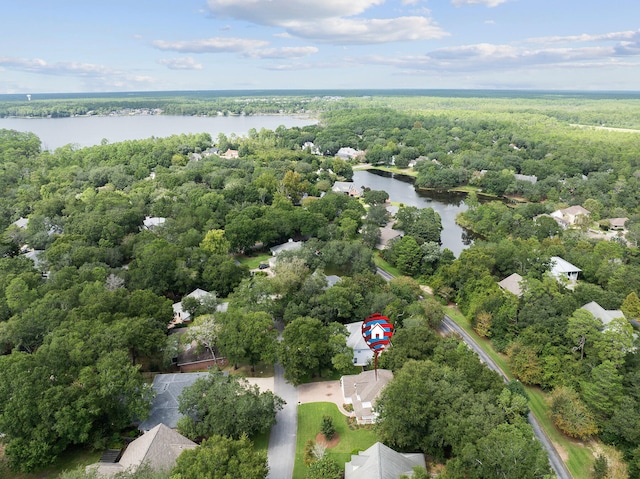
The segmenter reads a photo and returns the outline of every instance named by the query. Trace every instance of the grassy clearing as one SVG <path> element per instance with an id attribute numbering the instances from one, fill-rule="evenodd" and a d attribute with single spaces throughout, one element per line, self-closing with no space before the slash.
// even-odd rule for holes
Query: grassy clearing
<path id="1" fill-rule="evenodd" d="M 538 388 L 527 386 L 526 389 L 529 396 L 529 407 L 545 432 L 559 451 L 566 465 L 573 477 L 578 478 L 589 477 L 593 460 L 593 455 L 590 449 L 583 443 L 570 439 L 559 431 L 552 422 L 545 393 Z M 509 379 L 514 379 L 508 365 L 506 356 L 496 352 L 488 339 L 480 337 L 473 329 L 469 321 L 454 307 L 447 307 L 445 312 L 475 340 L 506 374 Z"/>
<path id="2" fill-rule="evenodd" d="M 261 254 L 254 256 L 237 256 L 236 258 L 240 264 L 247 266 L 250 269 L 257 269 L 261 263 L 268 263 L 272 255 L 264 253 L 266 254 Z"/>
<path id="3" fill-rule="evenodd" d="M 378 254 L 374 254 L 373 257 L 374 263 L 380 268 L 389 273 L 395 277 L 400 277 L 404 276 L 400 271 L 385 260 Z"/>
<path id="4" fill-rule="evenodd" d="M 332 417 L 335 428 L 340 440 L 337 446 L 327 450 L 329 456 L 342 466 L 351 459 L 351 454 L 366 449 L 375 443 L 377 439 L 371 428 L 350 429 L 347 423 L 347 418 L 340 412 L 335 404 L 324 402 L 298 405 L 298 427 L 296 451 L 293 479 L 304 479 L 307 469 L 303 461 L 304 446 L 309 439 L 314 440 L 320 429 L 323 415 L 328 415 Z"/>
<path id="5" fill-rule="evenodd" d="M 56 479 L 62 472 L 76 469 L 97 462 L 101 456 L 101 451 L 93 451 L 80 447 L 73 447 L 62 453 L 56 461 L 52 465 L 37 472 L 31 473 L 16 473 L 8 469 L 4 455 L 4 450 L 0 447 L 0 478 L 25 479 Z"/>

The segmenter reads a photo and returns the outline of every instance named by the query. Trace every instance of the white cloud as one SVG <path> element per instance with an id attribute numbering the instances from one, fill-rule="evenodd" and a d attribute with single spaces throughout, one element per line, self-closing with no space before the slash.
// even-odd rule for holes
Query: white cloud
<path id="1" fill-rule="evenodd" d="M 509 0 L 452 0 L 452 4 L 457 7 L 469 5 L 483 5 L 490 8 L 498 6 L 503 3 L 505 3 Z"/>
<path id="2" fill-rule="evenodd" d="M 253 50 L 245 53 L 245 56 L 254 58 L 271 59 L 276 59 L 299 58 L 308 56 L 319 52 L 318 48 L 311 46 L 307 46 L 303 47 L 290 47 L 274 48 Z"/>
<path id="3" fill-rule="evenodd" d="M 334 19 L 321 22 L 290 22 L 283 26 L 293 35 L 322 42 L 336 44 L 370 44 L 403 41 L 410 41 L 442 38 L 450 35 L 429 19 L 424 17 L 412 16 L 410 17 L 401 17 L 390 19 Z"/>
<path id="4" fill-rule="evenodd" d="M 310 22 L 324 19 L 358 15 L 373 6 L 381 5 L 385 0 L 271 0 L 267 1 L 255 0 L 208 0 L 208 6 L 214 16 L 229 17 L 243 20 L 262 25 L 280 26 L 284 22 L 293 20 Z"/>
<path id="5" fill-rule="evenodd" d="M 32 59 L 9 57 L 0 57 L 0 65 L 8 69 L 34 73 L 53 75 L 95 76 L 99 76 L 114 73 L 114 71 L 105 66 L 93 64 L 74 62 L 65 62 L 49 63 L 44 60 L 36 58 Z"/>
<path id="6" fill-rule="evenodd" d="M 583 43 L 588 42 L 611 41 L 622 41 L 635 40 L 640 41 L 640 31 L 624 31 L 620 32 L 614 32 L 602 34 L 586 34 L 567 36 L 554 36 L 531 38 L 525 40 L 525 42 L 542 44 L 561 43 L 574 43 L 578 42 Z"/>
<path id="7" fill-rule="evenodd" d="M 192 57 L 185 57 L 181 58 L 167 58 L 159 59 L 157 62 L 168 67 L 167 68 L 174 70 L 200 70 L 203 68 L 202 64 L 197 63 Z"/>
<path id="8" fill-rule="evenodd" d="M 230 17 L 256 24 L 283 28 L 288 35 L 326 43 L 339 44 L 371 44 L 402 41 L 410 41 L 441 38 L 449 34 L 426 16 L 410 16 L 391 18 L 357 18 L 356 16 L 365 13 L 369 8 L 383 4 L 385 0 L 272 0 L 268 1 L 254 0 L 209 0 L 208 5 L 213 15 L 220 17 Z M 415 5 L 419 0 L 403 0 L 404 5 Z"/>
<path id="9" fill-rule="evenodd" d="M 161 50 L 172 51 L 187 53 L 214 53 L 237 52 L 246 52 L 255 49 L 264 47 L 268 45 L 268 41 L 241 38 L 225 37 L 215 37 L 215 38 L 187 41 L 176 41 L 172 42 L 161 40 L 152 41 L 153 46 Z"/>

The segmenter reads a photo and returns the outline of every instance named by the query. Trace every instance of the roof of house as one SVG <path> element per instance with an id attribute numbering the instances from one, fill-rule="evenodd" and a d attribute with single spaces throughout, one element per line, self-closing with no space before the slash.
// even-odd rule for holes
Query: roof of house
<path id="1" fill-rule="evenodd" d="M 30 259 L 34 262 L 34 267 L 39 269 L 42 264 L 42 260 L 40 259 L 40 255 L 45 252 L 43 251 L 45 250 L 38 250 L 32 249 L 22 255 L 23 256 Z"/>
<path id="2" fill-rule="evenodd" d="M 571 215 L 575 216 L 581 214 L 586 215 L 590 215 L 590 211 L 579 205 L 575 205 L 561 210 L 559 211 L 566 215 Z"/>
<path id="3" fill-rule="evenodd" d="M 163 225 L 166 221 L 166 218 L 160 217 L 153 217 L 147 216 L 143 221 L 143 226 L 147 229 L 152 229 L 159 226 Z"/>
<path id="4" fill-rule="evenodd" d="M 87 469 L 96 467 L 99 476 L 111 476 L 119 472 L 127 470 L 134 472 L 140 466 L 146 462 L 152 470 L 168 470 L 174 467 L 178 456 L 186 449 L 194 449 L 197 444 L 163 424 L 159 424 L 129 444 L 117 463 L 99 463 L 88 466 Z"/>
<path id="5" fill-rule="evenodd" d="M 514 174 L 514 176 L 516 180 L 525 181 L 535 184 L 538 180 L 537 176 L 533 175 Z"/>
<path id="6" fill-rule="evenodd" d="M 335 275 L 326 275 L 325 278 L 327 282 L 327 287 L 331 287 L 333 286 L 342 280 L 341 276 Z"/>
<path id="7" fill-rule="evenodd" d="M 345 326 L 349 333 L 346 343 L 347 346 L 352 348 L 355 350 L 370 350 L 370 349 L 364 338 L 362 334 L 362 327 L 363 321 L 356 322 L 345 324 Z"/>
<path id="8" fill-rule="evenodd" d="M 271 247 L 270 249 L 271 253 L 275 256 L 284 251 L 293 251 L 297 250 L 301 248 L 303 243 L 302 241 L 293 241 L 291 238 L 287 243 L 285 243 Z"/>
<path id="9" fill-rule="evenodd" d="M 520 284 L 523 279 L 518 273 L 514 273 L 509 276 L 498 283 L 499 286 L 503 289 L 510 292 L 515 295 L 519 297 L 522 295 L 522 289 Z"/>
<path id="10" fill-rule="evenodd" d="M 332 191 L 337 192 L 348 193 L 354 191 L 358 191 L 356 185 L 352 182 L 337 181 L 333 184 L 332 189 Z"/>
<path id="11" fill-rule="evenodd" d="M 338 151 L 335 156 L 342 158 L 348 159 L 353 158 L 364 153 L 360 150 L 357 150 L 353 148 L 349 147 L 341 147 Z"/>
<path id="12" fill-rule="evenodd" d="M 345 479 L 397 479 L 403 474 L 411 473 L 414 466 L 426 466 L 424 455 L 421 453 L 401 454 L 379 442 L 377 442 L 365 451 L 361 451 L 356 455 L 352 455 L 351 460 L 345 464 Z"/>
<path id="13" fill-rule="evenodd" d="M 178 399 L 184 388 L 188 387 L 194 384 L 197 379 L 206 378 L 209 373 L 178 373 L 174 374 L 159 374 L 154 377 L 152 387 L 156 394 L 153 400 L 149 417 L 138 426 L 138 429 L 145 431 L 151 430 L 160 424 L 163 424 L 171 428 L 175 428 L 182 415 L 178 410 Z"/>
<path id="14" fill-rule="evenodd" d="M 618 310 L 606 310 L 595 301 L 593 301 L 584 305 L 583 305 L 581 309 L 584 309 L 590 312 L 593 316 L 601 321 L 603 325 L 606 325 L 616 318 L 626 318 L 622 311 Z"/>
<path id="15" fill-rule="evenodd" d="M 12 223 L 11 224 L 21 229 L 26 229 L 28 225 L 29 219 L 27 218 L 22 217 Z"/>
<path id="16" fill-rule="evenodd" d="M 343 394 L 345 398 L 351 398 L 351 402 L 353 406 L 356 418 L 363 418 L 372 414 L 372 408 L 365 403 L 372 404 L 382 390 L 393 378 L 393 373 L 389 370 L 380 369 L 365 371 L 357 375 L 344 375 L 341 379 Z"/>
<path id="17" fill-rule="evenodd" d="M 182 309 L 182 301 L 175 303 L 172 306 L 174 312 L 174 316 L 180 316 L 182 321 L 186 321 L 190 318 L 190 313 Z M 193 291 L 184 297 L 191 297 L 199 300 L 204 297 L 212 295 L 213 293 L 208 292 L 199 288 Z"/>
<path id="18" fill-rule="evenodd" d="M 583 270 L 573 265 L 567 261 L 557 256 L 552 256 L 550 259 L 551 269 L 552 273 L 557 274 L 562 273 L 566 273 L 579 272 Z"/>
<path id="19" fill-rule="evenodd" d="M 619 228 L 623 228 L 628 218 L 624 217 L 622 218 L 612 218 L 608 219 L 610 227 Z"/>

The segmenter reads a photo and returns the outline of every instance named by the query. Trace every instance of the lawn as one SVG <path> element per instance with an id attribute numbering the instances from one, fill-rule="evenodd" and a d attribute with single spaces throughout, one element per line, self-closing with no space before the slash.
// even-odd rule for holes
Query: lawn
<path id="1" fill-rule="evenodd" d="M 573 477 L 578 478 L 589 477 L 593 460 L 593 455 L 589 448 L 578 441 L 572 440 L 560 432 L 553 423 L 550 417 L 549 406 L 544 392 L 538 388 L 526 386 L 529 397 L 529 407 L 545 432 L 561 454 L 566 465 Z M 509 379 L 513 378 L 505 356 L 496 352 L 488 339 L 480 337 L 473 329 L 467 319 L 454 307 L 446 307 L 445 312 L 475 340 L 506 374 Z"/>
<path id="2" fill-rule="evenodd" d="M 245 256 L 237 255 L 236 258 L 240 264 L 247 266 L 250 269 L 257 269 L 262 262 L 268 264 L 269 260 L 272 256 L 269 254 L 260 254 L 255 256 Z"/>
<path id="3" fill-rule="evenodd" d="M 339 443 L 333 448 L 327 450 L 328 455 L 342 466 L 351 459 L 351 454 L 367 449 L 377 441 L 376 437 L 370 426 L 362 427 L 355 429 L 350 429 L 347 423 L 347 419 L 338 409 L 334 403 L 321 402 L 315 403 L 302 404 L 298 406 L 298 426 L 296 452 L 293 479 L 304 479 L 307 469 L 303 461 L 304 444 L 310 439 L 314 440 L 320 429 L 323 415 L 328 415 L 332 417 L 336 432 L 340 438 Z"/>
<path id="4" fill-rule="evenodd" d="M 376 266 L 382 269 L 388 273 L 395 277 L 400 277 L 404 276 L 397 268 L 393 266 L 381 257 L 380 254 L 374 254 L 373 259 Z"/>
<path id="5" fill-rule="evenodd" d="M 93 451 L 80 447 L 72 447 L 63 452 L 53 464 L 37 472 L 31 473 L 15 473 L 9 470 L 6 464 L 2 448 L 0 448 L 0 478 L 25 479 L 53 479 L 58 477 L 62 472 L 71 470 L 97 462 L 101 456 L 101 451 Z"/>

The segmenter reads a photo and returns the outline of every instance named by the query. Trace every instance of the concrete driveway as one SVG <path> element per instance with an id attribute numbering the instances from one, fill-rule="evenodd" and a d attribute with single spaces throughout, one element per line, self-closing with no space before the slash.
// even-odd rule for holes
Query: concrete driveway
<path id="1" fill-rule="evenodd" d="M 298 401 L 300 404 L 316 402 L 334 402 L 343 415 L 348 416 L 352 415 L 352 414 L 343 409 L 344 401 L 341 388 L 340 381 L 336 380 L 332 381 L 327 381 L 305 384 L 298 386 Z"/>

